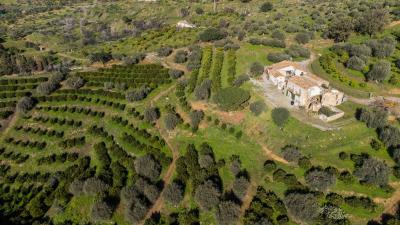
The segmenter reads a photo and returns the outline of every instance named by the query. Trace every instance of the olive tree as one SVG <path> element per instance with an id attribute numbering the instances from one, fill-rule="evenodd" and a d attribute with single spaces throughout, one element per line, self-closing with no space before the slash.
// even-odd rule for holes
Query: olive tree
<path id="1" fill-rule="evenodd" d="M 85 83 L 83 79 L 84 78 L 82 78 L 78 76 L 72 76 L 74 77 L 69 77 L 66 81 L 65 83 L 67 87 L 73 89 L 77 89 L 81 88 L 84 84 Z"/>
<path id="2" fill-rule="evenodd" d="M 318 216 L 319 212 L 319 207 L 317 199 L 315 195 L 311 193 L 301 193 L 294 192 L 287 194 L 284 198 L 284 200 L 286 207 L 291 215 L 297 220 L 299 220 L 305 222 L 312 222 Z"/>
<path id="3" fill-rule="evenodd" d="M 263 100 L 260 100 L 256 101 L 250 104 L 250 110 L 253 114 L 257 116 L 259 115 L 266 110 L 266 105 Z"/>
<path id="4" fill-rule="evenodd" d="M 206 210 L 210 210 L 218 204 L 220 200 L 221 192 L 217 186 L 213 181 L 209 180 L 207 180 L 202 184 L 197 187 L 195 193 L 195 198 L 198 203 L 202 209 Z"/>
<path id="5" fill-rule="evenodd" d="M 113 211 L 113 207 L 104 200 L 96 200 L 92 206 L 91 211 L 91 217 L 94 221 L 98 221 L 107 220 L 111 218 Z"/>
<path id="6" fill-rule="evenodd" d="M 17 112 L 20 112 L 25 113 L 32 109 L 34 107 L 35 103 L 34 99 L 31 97 L 24 97 L 20 99 L 17 104 L 16 107 Z"/>
<path id="7" fill-rule="evenodd" d="M 390 74 L 391 70 L 391 66 L 390 62 L 382 60 L 373 65 L 373 66 L 371 70 L 367 75 L 367 79 L 370 80 L 372 80 L 380 82 L 384 81 Z"/>
<path id="8" fill-rule="evenodd" d="M 379 160 L 371 157 L 368 157 L 362 161 L 362 165 L 356 167 L 355 172 L 354 170 L 354 175 L 360 179 L 360 181 L 368 184 L 372 184 L 380 186 L 383 186 L 387 184 L 389 179 L 390 171 L 389 167 L 382 161 Z"/>
<path id="9" fill-rule="evenodd" d="M 334 175 L 334 174 L 331 173 L 325 170 L 323 170 L 319 168 L 313 168 L 306 172 L 305 178 L 307 185 L 313 189 L 319 191 L 325 191 L 330 187 L 334 185 L 336 179 Z"/>
<path id="10" fill-rule="evenodd" d="M 147 154 L 147 155 L 140 157 L 135 160 L 135 169 L 138 174 L 147 178 L 153 181 L 157 180 L 161 172 L 161 165 L 156 161 L 152 155 Z"/>
<path id="11" fill-rule="evenodd" d="M 240 206 L 232 201 L 222 201 L 218 206 L 218 208 L 216 212 L 216 216 L 218 223 L 222 225 L 226 225 L 235 224 L 235 222 L 237 219 L 240 213 Z"/>
<path id="12" fill-rule="evenodd" d="M 172 182 L 171 184 L 167 185 L 163 193 L 163 196 L 166 200 L 167 201 L 175 206 L 179 204 L 182 200 L 184 196 L 184 186 L 177 182 Z"/>

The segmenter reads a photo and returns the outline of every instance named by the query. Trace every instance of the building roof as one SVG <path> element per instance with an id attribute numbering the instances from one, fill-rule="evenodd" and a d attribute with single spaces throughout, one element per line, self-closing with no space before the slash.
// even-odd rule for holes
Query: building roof
<path id="1" fill-rule="evenodd" d="M 304 89 L 308 89 L 315 86 L 319 86 L 318 84 L 309 78 L 308 78 L 304 76 L 293 76 L 289 78 L 288 83 L 292 83 Z"/>
<path id="2" fill-rule="evenodd" d="M 276 77 L 286 77 L 281 73 L 277 71 L 273 70 L 271 71 L 270 71 L 269 75 Z"/>
<path id="3" fill-rule="evenodd" d="M 311 73 L 307 72 L 308 71 L 299 64 L 299 63 L 286 60 L 282 61 L 272 65 L 270 68 L 272 70 L 278 70 L 283 69 L 287 67 L 292 67 L 297 70 L 302 71 L 304 72 L 306 77 L 308 77 L 312 80 L 313 80 L 320 85 L 325 84 L 329 85 L 329 82 Z"/>

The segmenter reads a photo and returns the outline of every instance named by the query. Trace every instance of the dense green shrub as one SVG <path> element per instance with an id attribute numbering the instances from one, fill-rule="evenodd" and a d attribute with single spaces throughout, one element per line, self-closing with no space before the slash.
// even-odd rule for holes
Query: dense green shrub
<path id="1" fill-rule="evenodd" d="M 325 191 L 330 187 L 334 185 L 335 183 L 336 178 L 335 178 L 334 174 L 331 173 L 327 171 L 320 168 L 313 168 L 309 170 L 308 170 L 305 175 L 305 180 L 308 186 L 317 191 Z"/>
<path id="2" fill-rule="evenodd" d="M 250 98 L 250 96 L 248 92 L 242 89 L 235 87 L 229 87 L 227 88 L 221 89 L 215 96 L 215 101 L 219 106 L 222 110 L 229 111 L 240 109 Z"/>
<path id="3" fill-rule="evenodd" d="M 373 65 L 371 70 L 370 71 L 366 76 L 368 80 L 373 80 L 381 82 L 383 81 L 390 75 L 391 71 L 391 64 L 387 61 L 382 60 Z"/>
<path id="4" fill-rule="evenodd" d="M 235 80 L 236 72 L 236 54 L 234 50 L 228 50 L 226 54 L 226 61 L 225 59 L 227 66 L 227 70 L 228 80 L 227 78 L 228 84 L 232 85 L 234 80 Z"/>
<path id="5" fill-rule="evenodd" d="M 174 58 L 174 62 L 177 63 L 185 63 L 187 61 L 188 53 L 184 50 L 178 50 L 175 54 Z"/>
<path id="6" fill-rule="evenodd" d="M 376 107 L 374 108 L 361 108 L 357 110 L 356 114 L 356 118 L 361 121 L 366 123 L 367 127 L 372 128 L 377 128 L 385 126 L 387 123 L 388 112 L 383 109 Z"/>
<path id="7" fill-rule="evenodd" d="M 346 67 L 351 69 L 361 71 L 365 68 L 366 64 L 365 63 L 362 59 L 357 56 L 353 56 L 350 58 L 349 59 L 346 64 Z"/>
<path id="8" fill-rule="evenodd" d="M 274 108 L 272 111 L 271 118 L 272 116 L 273 121 L 277 126 L 282 127 L 285 125 L 288 120 L 290 115 L 289 111 L 285 108 Z"/>
<path id="9" fill-rule="evenodd" d="M 261 63 L 257 62 L 255 62 L 251 64 L 249 72 L 250 72 L 250 75 L 254 77 L 262 75 L 264 72 L 264 67 Z"/>
<path id="10" fill-rule="evenodd" d="M 292 145 L 288 145 L 282 148 L 282 154 L 285 159 L 290 162 L 294 162 L 297 163 L 302 156 L 302 155 L 299 149 L 295 146 Z"/>
<path id="11" fill-rule="evenodd" d="M 219 29 L 211 27 L 206 29 L 202 32 L 199 35 L 199 40 L 205 42 L 213 41 L 222 39 L 226 37 L 227 35 L 227 34 Z"/>
<path id="12" fill-rule="evenodd" d="M 163 46 L 165 47 L 161 47 L 159 50 L 158 48 L 157 54 L 162 57 L 166 57 L 170 55 L 171 54 L 173 50 L 172 48 L 168 46 Z"/>
<path id="13" fill-rule="evenodd" d="M 290 60 L 291 56 L 287 54 L 282 52 L 276 52 L 274 53 L 269 53 L 267 57 L 268 60 L 275 63 L 280 62 L 286 60 Z"/>
<path id="14" fill-rule="evenodd" d="M 295 40 L 300 44 L 305 44 L 309 42 L 310 40 L 311 39 L 309 34 L 307 33 L 299 33 L 295 36 Z"/>
<path id="15" fill-rule="evenodd" d="M 263 3 L 260 7 L 260 11 L 263 12 L 267 12 L 272 10 L 273 8 L 273 4 L 270 2 L 267 2 Z"/>
<path id="16" fill-rule="evenodd" d="M 30 110 L 35 106 L 35 100 L 33 98 L 29 97 L 24 97 L 20 99 L 17 104 L 16 107 L 17 112 L 27 113 Z"/>
<path id="17" fill-rule="evenodd" d="M 224 58 L 224 53 L 221 49 L 217 49 L 215 53 L 214 59 L 213 59 L 211 68 L 210 75 L 212 82 L 212 90 L 214 91 L 219 91 L 222 85 L 221 80 L 221 72 L 223 64 Z"/>
<path id="18" fill-rule="evenodd" d="M 319 207 L 317 199 L 315 195 L 311 193 L 298 193 L 294 192 L 286 195 L 284 199 L 285 203 L 286 206 L 291 215 L 296 219 L 305 222 L 311 222 L 317 218 L 319 211 Z"/>
<path id="19" fill-rule="evenodd" d="M 263 100 L 260 100 L 256 101 L 250 104 L 250 110 L 253 114 L 257 116 L 261 114 L 262 112 L 266 111 L 267 108 L 265 102 Z"/>
<path id="20" fill-rule="evenodd" d="M 85 83 L 84 79 L 82 77 L 76 76 L 72 76 L 74 77 L 70 77 L 66 80 L 65 84 L 66 84 L 68 88 L 74 89 L 78 89 L 82 87 Z"/>
<path id="21" fill-rule="evenodd" d="M 299 45 L 291 45 L 285 52 L 289 55 L 294 58 L 309 58 L 311 53 L 310 52 L 308 49 Z"/>

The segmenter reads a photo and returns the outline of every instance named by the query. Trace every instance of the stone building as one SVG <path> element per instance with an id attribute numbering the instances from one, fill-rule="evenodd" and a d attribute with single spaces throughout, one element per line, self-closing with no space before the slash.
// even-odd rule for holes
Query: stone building
<path id="1" fill-rule="evenodd" d="M 319 111 L 323 106 L 332 107 L 339 105 L 343 102 L 345 98 L 343 93 L 335 89 L 329 88 L 329 82 L 313 74 L 307 72 L 297 63 L 289 61 L 282 61 L 271 66 L 265 67 L 264 76 L 274 84 L 282 93 L 288 97 L 292 105 L 302 107 L 309 111 Z"/>

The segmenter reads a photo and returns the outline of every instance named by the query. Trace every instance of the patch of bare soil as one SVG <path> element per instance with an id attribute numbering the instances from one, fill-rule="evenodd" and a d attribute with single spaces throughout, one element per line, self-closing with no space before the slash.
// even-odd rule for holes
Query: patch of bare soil
<path id="1" fill-rule="evenodd" d="M 389 25 L 387 25 L 388 28 L 393 27 L 397 25 L 400 25 L 400 20 L 398 20 L 396 21 L 391 22 Z"/>
<path id="2" fill-rule="evenodd" d="M 400 183 L 398 182 L 394 182 L 389 184 L 396 190 L 391 197 L 386 199 L 380 198 L 374 198 L 373 200 L 374 202 L 379 204 L 383 204 L 384 208 L 384 211 L 382 212 L 387 213 L 393 215 L 395 214 L 399 206 L 400 200 Z"/>
<path id="3" fill-rule="evenodd" d="M 245 113 L 240 111 L 236 111 L 228 112 L 221 111 L 217 109 L 209 104 L 202 102 L 192 102 L 191 105 L 193 109 L 198 110 L 209 111 L 215 114 L 219 117 L 222 122 L 233 124 L 239 124 L 243 121 L 245 117 Z"/>
<path id="4" fill-rule="evenodd" d="M 400 88 L 393 88 L 389 90 L 389 94 L 400 95 Z"/>
<path id="5" fill-rule="evenodd" d="M 121 65 L 122 63 L 121 61 L 117 60 L 112 60 L 108 62 L 103 64 L 104 63 L 96 62 L 90 65 L 90 67 L 95 68 L 106 68 L 110 67 L 114 65 Z"/>

